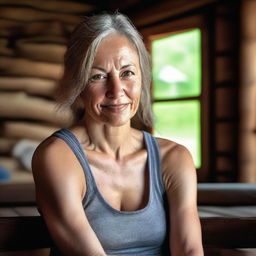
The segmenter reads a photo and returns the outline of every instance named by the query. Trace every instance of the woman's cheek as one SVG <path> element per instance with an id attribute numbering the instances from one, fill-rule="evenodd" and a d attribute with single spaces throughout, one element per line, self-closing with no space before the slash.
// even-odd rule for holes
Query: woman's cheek
<path id="1" fill-rule="evenodd" d="M 129 87 L 131 88 L 131 97 L 135 99 L 139 97 L 140 97 L 141 91 L 141 82 L 137 80 L 134 80 L 133 82 L 133 86 Z"/>
<path id="2" fill-rule="evenodd" d="M 139 105 L 141 93 L 141 88 L 140 84 L 135 84 L 137 85 L 130 87 L 132 88 L 130 94 L 131 92 L 130 97 L 132 99 L 133 103 L 133 109 L 137 111 Z"/>

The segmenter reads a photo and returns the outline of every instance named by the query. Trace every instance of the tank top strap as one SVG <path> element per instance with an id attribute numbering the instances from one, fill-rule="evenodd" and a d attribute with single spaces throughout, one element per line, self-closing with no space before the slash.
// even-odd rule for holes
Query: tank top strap
<path id="1" fill-rule="evenodd" d="M 144 131 L 143 132 L 147 148 L 148 153 L 148 157 L 150 165 L 152 166 L 151 171 L 153 186 L 158 194 L 158 195 L 162 197 L 165 191 L 164 185 L 162 177 L 161 165 L 160 158 L 160 152 L 158 143 L 156 138 L 149 133 Z"/>
<path id="2" fill-rule="evenodd" d="M 92 194 L 89 192 L 92 192 L 94 188 L 93 189 L 93 184 L 95 183 L 92 182 L 93 178 L 91 173 L 90 170 L 89 164 L 84 152 L 77 138 L 70 130 L 63 128 L 53 133 L 52 136 L 55 136 L 64 140 L 71 149 L 75 155 L 83 169 L 86 179 L 86 190 L 87 190 L 86 194 Z"/>

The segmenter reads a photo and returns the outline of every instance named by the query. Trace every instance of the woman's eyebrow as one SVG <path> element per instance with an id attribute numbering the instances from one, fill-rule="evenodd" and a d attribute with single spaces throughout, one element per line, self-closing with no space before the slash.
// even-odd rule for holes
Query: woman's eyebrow
<path id="1" fill-rule="evenodd" d="M 135 65 L 131 63 L 132 64 L 128 64 L 121 67 L 120 70 L 127 68 L 132 66 L 135 67 Z"/>
<path id="2" fill-rule="evenodd" d="M 106 69 L 103 68 L 98 66 L 93 66 L 92 69 L 96 69 L 101 71 L 105 73 L 107 73 Z M 132 62 L 131 64 L 127 64 L 122 66 L 120 69 L 121 70 L 125 69 L 132 66 L 132 67 L 136 67 L 135 66 Z"/>
<path id="3" fill-rule="evenodd" d="M 104 68 L 96 66 L 93 66 L 92 69 L 97 69 L 105 73 L 107 73 L 107 72 Z"/>

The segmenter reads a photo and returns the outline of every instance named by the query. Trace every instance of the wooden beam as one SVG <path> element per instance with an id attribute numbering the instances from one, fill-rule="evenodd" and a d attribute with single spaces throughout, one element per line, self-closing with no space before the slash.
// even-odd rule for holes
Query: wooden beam
<path id="1" fill-rule="evenodd" d="M 139 27 L 158 22 L 164 19 L 173 17 L 184 13 L 192 10 L 200 8 L 213 3 L 220 2 L 220 0 L 197 0 L 189 1 L 185 0 L 182 0 L 178 1 L 168 1 L 158 4 L 149 7 L 138 12 L 134 14 L 129 14 L 129 16 L 136 26 Z"/>
<path id="2" fill-rule="evenodd" d="M 226 205 L 224 206 L 230 205 L 234 206 L 249 205 L 256 205 L 256 184 L 240 183 L 198 183 L 198 205 Z"/>
<path id="3" fill-rule="evenodd" d="M 21 184 L 10 184 L 6 183 L 8 184 L 1 184 L 0 187 L 0 206 L 11 205 L 13 206 L 18 205 L 24 205 L 22 206 L 29 205 L 36 205 L 35 192 L 35 186 L 33 183 Z"/>
<path id="4" fill-rule="evenodd" d="M 141 2 L 138 0 L 122 0 L 121 2 L 118 0 L 108 0 L 107 3 L 108 8 L 112 9 L 113 10 L 122 10 L 128 8 L 130 8 L 139 4 Z"/>
<path id="5" fill-rule="evenodd" d="M 237 248 L 256 248 L 256 217 L 252 218 L 242 217 L 234 217 L 230 218 L 222 217 L 212 218 L 201 218 L 203 244 L 205 248 L 222 248 L 226 249 Z"/>
<path id="6" fill-rule="evenodd" d="M 256 184 L 240 183 L 198 183 L 198 204 L 201 205 L 256 205 Z M 9 206 L 13 207 L 18 206 L 36 206 L 35 192 L 35 188 L 34 184 L 30 183 L 31 184 L 1 184 L 0 189 L 0 206 Z"/>

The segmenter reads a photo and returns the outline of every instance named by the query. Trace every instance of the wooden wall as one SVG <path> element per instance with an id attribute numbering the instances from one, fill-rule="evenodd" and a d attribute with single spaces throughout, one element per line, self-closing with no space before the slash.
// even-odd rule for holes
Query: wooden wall
<path id="1" fill-rule="evenodd" d="M 238 68 L 239 60 L 239 1 L 216 4 L 212 11 L 212 16 L 210 21 L 209 34 L 211 70 L 210 71 L 210 111 L 211 115 L 210 120 L 210 150 L 211 166 L 209 175 L 210 181 L 223 182 L 237 181 L 238 165 L 238 98 L 239 76 Z"/>
<path id="2" fill-rule="evenodd" d="M 69 111 L 63 112 L 56 112 L 55 102 L 53 97 L 55 89 L 63 71 L 63 59 L 67 41 L 71 31 L 77 23 L 81 20 L 80 16 L 90 12 L 94 6 L 87 5 L 72 1 L 57 1 L 45 0 L 41 1 L 25 0 L 17 0 L 10 1 L 0 0 L 0 164 L 11 172 L 13 182 L 28 182 L 32 181 L 31 175 L 18 156 L 13 157 L 13 150 L 15 146 L 25 139 L 25 145 L 23 142 L 23 151 L 26 151 L 26 146 L 37 144 L 56 130 L 69 124 L 69 120 L 71 120 L 71 114 Z"/>
<path id="3" fill-rule="evenodd" d="M 240 113 L 239 140 L 239 180 L 243 182 L 256 183 L 256 14 L 256 0 L 243 0 L 241 8 L 241 50 L 240 55 L 241 59 L 240 64 L 241 80 L 239 94 L 239 109 Z"/>

